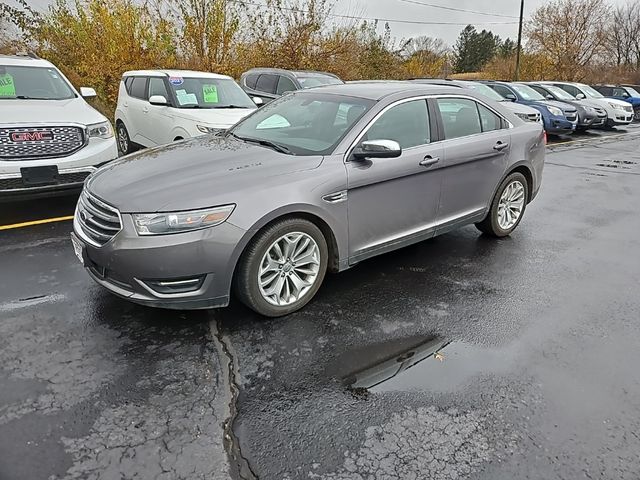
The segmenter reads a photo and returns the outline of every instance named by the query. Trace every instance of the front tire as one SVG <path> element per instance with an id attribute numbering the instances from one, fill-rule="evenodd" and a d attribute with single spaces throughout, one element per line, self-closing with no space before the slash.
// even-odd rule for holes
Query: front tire
<path id="1" fill-rule="evenodd" d="M 480 222 L 475 225 L 483 233 L 496 237 L 504 237 L 509 235 L 513 232 L 520 222 L 525 212 L 529 191 L 529 187 L 526 179 L 523 174 L 516 172 L 509 175 L 501 184 L 496 193 L 487 216 Z"/>
<path id="2" fill-rule="evenodd" d="M 320 229 L 309 221 L 298 218 L 280 220 L 259 233 L 250 243 L 241 257 L 234 280 L 234 290 L 239 299 L 250 308 L 262 315 L 269 317 L 277 317 L 286 315 L 302 308 L 314 297 L 320 287 L 326 272 L 328 260 L 328 249 L 326 240 Z"/>

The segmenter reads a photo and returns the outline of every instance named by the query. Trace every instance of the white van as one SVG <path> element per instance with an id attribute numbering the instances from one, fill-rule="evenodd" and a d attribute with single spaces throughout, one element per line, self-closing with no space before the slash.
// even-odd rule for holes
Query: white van
<path id="1" fill-rule="evenodd" d="M 116 142 L 110 122 L 81 97 L 94 97 L 97 93 L 91 88 L 80 88 L 78 92 L 58 69 L 49 62 L 34 56 L 19 55 L 11 56 L 0 55 L 0 157 L 0 198 L 13 198 L 17 195 L 40 195 L 80 188 L 86 177 L 100 165 L 116 158 L 117 152 Z"/>
<path id="2" fill-rule="evenodd" d="M 256 104 L 231 77 L 227 76 L 204 72 L 172 70 L 145 70 L 124 72 L 120 86 L 115 119 L 119 151 L 124 154 L 130 153 L 138 147 L 150 147 L 209 133 L 214 133 L 228 128 L 255 110 Z"/>

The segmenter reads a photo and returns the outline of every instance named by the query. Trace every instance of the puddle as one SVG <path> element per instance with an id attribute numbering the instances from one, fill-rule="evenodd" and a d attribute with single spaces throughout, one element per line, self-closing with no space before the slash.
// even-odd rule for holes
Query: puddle
<path id="1" fill-rule="evenodd" d="M 476 346 L 464 342 L 452 341 L 438 337 L 414 337 L 377 344 L 352 350 L 341 356 L 334 365 L 331 374 L 340 378 L 346 387 L 358 394 L 387 392 L 392 391 L 432 391 L 446 393 L 458 390 L 469 384 L 475 378 L 484 374 L 497 374 L 506 373 L 513 364 L 517 352 L 515 348 L 497 349 Z"/>

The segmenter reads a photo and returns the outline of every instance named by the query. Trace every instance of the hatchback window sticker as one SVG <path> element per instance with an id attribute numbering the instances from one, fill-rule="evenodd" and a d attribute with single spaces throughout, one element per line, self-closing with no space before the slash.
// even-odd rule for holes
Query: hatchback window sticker
<path id="1" fill-rule="evenodd" d="M 6 73 L 4 75 L 0 75 L 0 97 L 16 97 L 16 93 L 15 86 L 13 78 L 10 74 Z"/>
<path id="2" fill-rule="evenodd" d="M 218 97 L 217 86 L 212 84 L 204 84 L 202 88 L 203 90 L 203 97 L 205 103 L 219 103 Z"/>

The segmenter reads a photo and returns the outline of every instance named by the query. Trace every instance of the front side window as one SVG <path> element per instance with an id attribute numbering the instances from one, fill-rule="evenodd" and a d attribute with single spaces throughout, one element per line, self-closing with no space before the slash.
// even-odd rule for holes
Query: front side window
<path id="1" fill-rule="evenodd" d="M 167 89 L 163 79 L 161 78 L 153 77 L 149 79 L 148 98 L 152 97 L 157 95 L 162 96 L 166 99 L 170 98 L 169 97 Z"/>
<path id="2" fill-rule="evenodd" d="M 403 150 L 409 148 L 430 143 L 430 135 L 429 120 L 426 100 L 422 99 L 402 103 L 391 108 L 381 115 L 369 129 L 362 140 L 393 140 L 397 142 Z"/>
<path id="3" fill-rule="evenodd" d="M 0 100 L 4 99 L 63 100 L 77 97 L 72 88 L 63 78 L 57 69 L 49 67 L 30 67 L 20 66 L 0 65 Z"/>
<path id="4" fill-rule="evenodd" d="M 587 97 L 592 98 L 605 98 L 602 94 L 591 87 L 590 86 L 581 84 L 579 86 L 582 91 Z"/>
<path id="5" fill-rule="evenodd" d="M 508 88 L 502 85 L 492 85 L 491 88 L 492 88 L 500 94 L 503 98 L 515 97 L 514 93 Z"/>
<path id="6" fill-rule="evenodd" d="M 297 90 L 292 80 L 287 77 L 283 76 L 279 76 L 278 84 L 277 87 L 276 94 L 281 95 L 287 92 L 293 91 Z"/>
<path id="7" fill-rule="evenodd" d="M 612 96 L 621 97 L 628 97 L 629 95 L 624 88 L 615 88 Z"/>
<path id="8" fill-rule="evenodd" d="M 196 108 L 200 109 L 233 108 L 255 108 L 255 105 L 249 97 L 235 81 L 228 78 L 206 77 L 189 78 L 187 77 L 169 77 L 169 84 L 177 103 L 178 108 Z"/>
<path id="9" fill-rule="evenodd" d="M 274 94 L 277 88 L 278 76 L 273 74 L 263 74 L 258 78 L 255 89 L 261 92 Z"/>
<path id="10" fill-rule="evenodd" d="M 260 141 L 273 143 L 284 147 L 295 155 L 323 155 L 330 154 L 350 129 L 375 103 L 371 100 L 340 95 L 332 95 L 307 92 L 301 92 L 281 97 L 277 100 L 269 103 L 231 129 L 229 134 L 242 140 L 256 142 Z"/>
<path id="11" fill-rule="evenodd" d="M 571 85 L 557 85 L 558 88 L 560 88 L 575 97 L 577 97 L 577 95 L 581 93 L 580 90 L 575 87 Z"/>
<path id="12" fill-rule="evenodd" d="M 482 126 L 476 102 L 472 100 L 464 99 L 456 99 L 442 98 L 437 100 L 437 104 L 440 112 L 444 128 L 445 138 L 450 139 L 458 138 L 477 134 L 482 132 Z"/>

